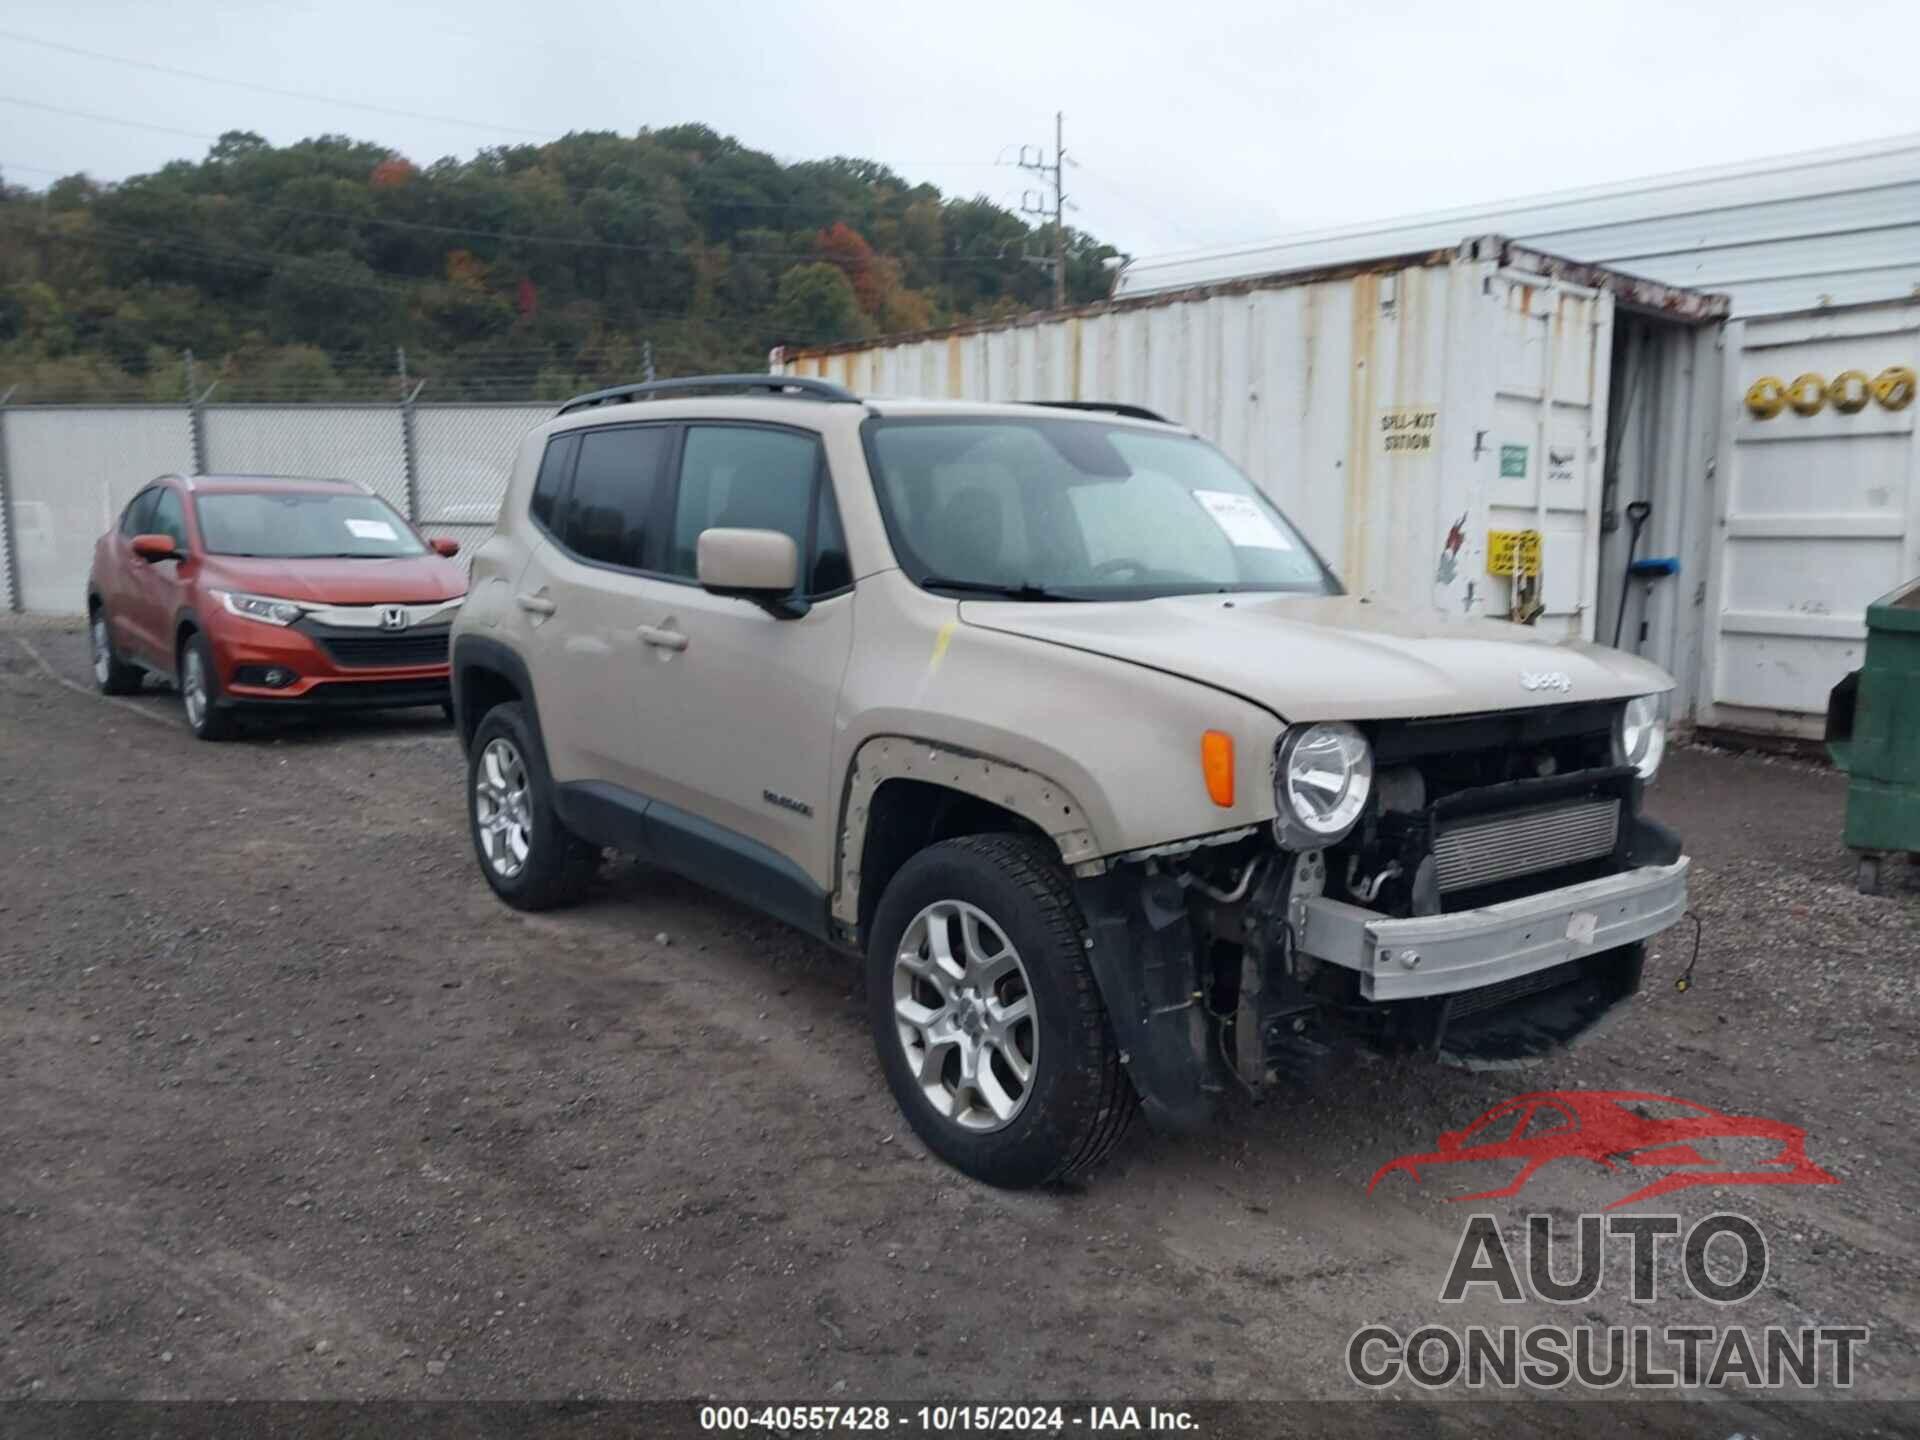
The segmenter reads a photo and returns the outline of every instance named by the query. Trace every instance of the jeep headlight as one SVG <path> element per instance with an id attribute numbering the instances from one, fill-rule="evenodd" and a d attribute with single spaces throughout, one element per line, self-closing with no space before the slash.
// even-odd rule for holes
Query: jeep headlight
<path id="1" fill-rule="evenodd" d="M 1652 780 L 1665 753 L 1668 696 L 1660 694 L 1637 697 L 1627 702 L 1616 720 L 1616 746 L 1620 763 L 1632 765 L 1643 780 Z"/>
<path id="2" fill-rule="evenodd" d="M 304 607 L 292 601 L 275 597 L 254 595 L 224 590 L 221 594 L 226 610 L 236 615 L 284 627 L 292 624 L 305 613 Z"/>
<path id="3" fill-rule="evenodd" d="M 1358 820 L 1372 789 L 1373 763 L 1369 743 L 1355 726 L 1340 721 L 1293 727 L 1280 740 L 1275 764 L 1276 840 L 1284 849 L 1320 849 L 1341 840 Z"/>

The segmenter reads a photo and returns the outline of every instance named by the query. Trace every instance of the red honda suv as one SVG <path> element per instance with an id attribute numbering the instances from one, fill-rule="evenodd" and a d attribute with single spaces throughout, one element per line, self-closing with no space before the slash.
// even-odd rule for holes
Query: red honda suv
<path id="1" fill-rule="evenodd" d="M 176 682 L 190 729 L 203 740 L 231 735 L 237 711 L 449 705 L 448 633 L 467 586 L 453 540 L 426 541 L 383 500 L 352 482 L 324 479 L 167 475 L 142 489 L 96 546 L 87 592 L 95 677 L 107 695 L 133 691 L 146 671 Z"/>

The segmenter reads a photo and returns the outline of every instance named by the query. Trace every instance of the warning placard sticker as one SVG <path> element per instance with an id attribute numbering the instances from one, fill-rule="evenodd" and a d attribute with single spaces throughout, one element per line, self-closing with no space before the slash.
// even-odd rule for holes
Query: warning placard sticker
<path id="1" fill-rule="evenodd" d="M 1536 530 L 1495 530 L 1488 533 L 1488 572 L 1494 575 L 1537 577 L 1540 573 L 1540 532 Z"/>
<path id="2" fill-rule="evenodd" d="M 1432 452 L 1437 425 L 1437 408 L 1424 406 L 1383 408 L 1379 413 L 1377 430 L 1381 438 L 1382 453 L 1389 456 L 1401 456 L 1425 454 Z"/>

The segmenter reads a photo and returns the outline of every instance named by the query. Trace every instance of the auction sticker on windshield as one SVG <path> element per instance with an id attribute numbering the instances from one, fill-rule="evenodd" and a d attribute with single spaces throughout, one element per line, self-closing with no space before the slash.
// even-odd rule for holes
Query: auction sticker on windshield
<path id="1" fill-rule="evenodd" d="M 1290 551 L 1294 548 L 1287 536 L 1260 505 L 1249 496 L 1226 491 L 1193 490 L 1192 495 L 1232 544 L 1238 547 Z"/>
<path id="2" fill-rule="evenodd" d="M 399 537 L 388 522 L 381 520 L 348 517 L 344 522 L 352 534 L 358 539 L 393 541 Z"/>

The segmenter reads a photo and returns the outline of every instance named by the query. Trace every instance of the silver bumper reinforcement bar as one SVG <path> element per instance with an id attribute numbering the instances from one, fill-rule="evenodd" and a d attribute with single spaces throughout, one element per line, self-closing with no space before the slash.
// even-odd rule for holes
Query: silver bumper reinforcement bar
<path id="1" fill-rule="evenodd" d="M 1362 996 L 1381 1002 L 1455 993 L 1499 983 L 1586 955 L 1642 940 L 1673 925 L 1686 912 L 1688 859 L 1684 856 L 1672 865 L 1652 866 L 1472 910 L 1399 919 L 1321 896 L 1305 901 L 1305 921 L 1294 941 L 1304 954 L 1359 972 Z"/>

